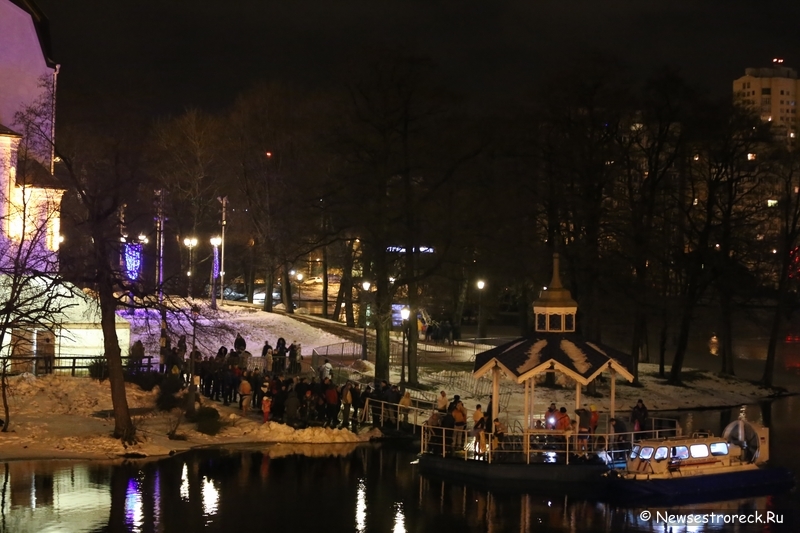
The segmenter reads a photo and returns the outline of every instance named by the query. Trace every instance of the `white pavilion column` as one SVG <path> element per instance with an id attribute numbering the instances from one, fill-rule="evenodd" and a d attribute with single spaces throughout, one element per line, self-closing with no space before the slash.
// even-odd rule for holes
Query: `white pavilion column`
<path id="1" fill-rule="evenodd" d="M 530 429 L 529 394 L 530 378 L 524 382 L 524 418 L 523 429 Z"/>
<path id="2" fill-rule="evenodd" d="M 535 416 L 535 376 L 530 379 L 530 408 L 529 413 L 530 411 L 532 417 Z M 529 429 L 531 429 L 536 426 L 534 425 L 532 418 L 529 422 Z"/>
<path id="3" fill-rule="evenodd" d="M 611 393 L 610 414 L 610 418 L 615 418 L 615 406 L 616 384 L 616 373 L 614 369 L 610 367 Z"/>
<path id="4" fill-rule="evenodd" d="M 499 366 L 495 365 L 492 370 L 492 409 L 491 418 L 490 422 L 492 423 L 492 434 L 494 431 L 494 424 L 493 426 L 494 419 L 498 417 L 499 411 L 499 388 L 500 370 Z"/>

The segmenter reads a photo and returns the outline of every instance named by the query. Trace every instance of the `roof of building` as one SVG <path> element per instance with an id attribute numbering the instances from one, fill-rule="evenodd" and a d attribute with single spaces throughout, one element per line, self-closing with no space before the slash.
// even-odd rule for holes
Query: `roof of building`
<path id="1" fill-rule="evenodd" d="M 0 136 L 4 136 L 21 137 L 21 134 L 20 134 L 1 124 L 0 125 Z"/>
<path id="2" fill-rule="evenodd" d="M 33 0 L 9 0 L 10 2 L 31 15 L 40 44 L 46 64 L 51 68 L 55 68 L 57 64 L 53 58 L 51 40 L 49 26 L 49 22 L 46 16 Z"/>
<path id="3" fill-rule="evenodd" d="M 613 369 L 632 382 L 635 362 L 631 356 L 599 343 L 591 343 L 574 333 L 561 333 L 537 332 L 476 355 L 473 372 L 476 377 L 486 374 L 495 365 L 499 366 L 505 374 L 520 382 L 547 371 L 556 370 L 585 385 L 593 380 L 606 369 Z"/>
<path id="4" fill-rule="evenodd" d="M 16 185 L 48 189 L 64 189 L 65 187 L 58 175 L 51 174 L 47 168 L 41 163 L 35 159 L 31 158 L 24 158 L 18 161 L 16 177 Z"/>

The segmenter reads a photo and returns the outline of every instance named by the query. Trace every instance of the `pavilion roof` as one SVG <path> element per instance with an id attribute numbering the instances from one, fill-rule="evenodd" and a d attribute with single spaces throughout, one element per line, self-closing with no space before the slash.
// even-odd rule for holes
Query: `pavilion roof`
<path id="1" fill-rule="evenodd" d="M 481 377 L 497 366 L 508 376 L 521 383 L 539 374 L 552 370 L 560 371 L 577 382 L 587 385 L 605 370 L 612 369 L 630 381 L 634 381 L 633 370 L 634 361 L 631 356 L 603 344 L 589 342 L 576 333 L 537 332 L 476 355 L 473 373 L 476 377 Z"/>

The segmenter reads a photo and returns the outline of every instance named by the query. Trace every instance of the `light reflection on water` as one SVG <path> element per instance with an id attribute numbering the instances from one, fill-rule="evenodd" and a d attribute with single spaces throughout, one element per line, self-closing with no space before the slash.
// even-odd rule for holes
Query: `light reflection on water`
<path id="1" fill-rule="evenodd" d="M 86 532 L 229 532 L 233 523 L 237 529 L 261 531 L 266 523 L 273 531 L 311 531 L 322 528 L 328 533 L 364 533 L 448 531 L 485 533 L 504 532 L 664 532 L 663 524 L 641 520 L 640 509 L 570 498 L 544 491 L 534 494 L 496 492 L 420 476 L 409 464 L 414 458 L 413 451 L 367 445 L 334 457 L 302 457 L 277 453 L 272 458 L 269 447 L 195 451 L 158 461 L 118 465 L 91 463 L 16 462 L 4 464 L 0 532 L 17 533 L 55 531 Z M 794 444 L 800 431 L 800 397 L 782 399 L 767 407 L 748 406 L 745 411 L 748 418 L 762 421 L 772 428 L 773 461 L 800 472 Z M 671 512 L 690 510 L 744 512 L 756 510 L 800 508 L 797 492 L 772 498 L 758 498 L 666 509 Z M 738 409 L 676 413 L 687 426 L 716 430 L 738 416 Z M 711 526 L 697 528 L 673 523 L 672 532 L 734 530 Z M 736 532 L 762 531 L 739 527 Z"/>

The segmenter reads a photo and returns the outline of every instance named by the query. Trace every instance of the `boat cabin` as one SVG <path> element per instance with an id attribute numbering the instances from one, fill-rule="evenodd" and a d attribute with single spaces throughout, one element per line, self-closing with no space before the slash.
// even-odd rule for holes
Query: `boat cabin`
<path id="1" fill-rule="evenodd" d="M 742 455 L 742 450 L 739 446 L 729 443 L 721 437 L 694 435 L 695 436 L 658 440 L 645 440 L 635 444 L 628 455 L 626 462 L 626 469 L 629 474 L 665 474 L 671 472 L 679 472 L 683 474 L 727 467 L 743 462 Z"/>

